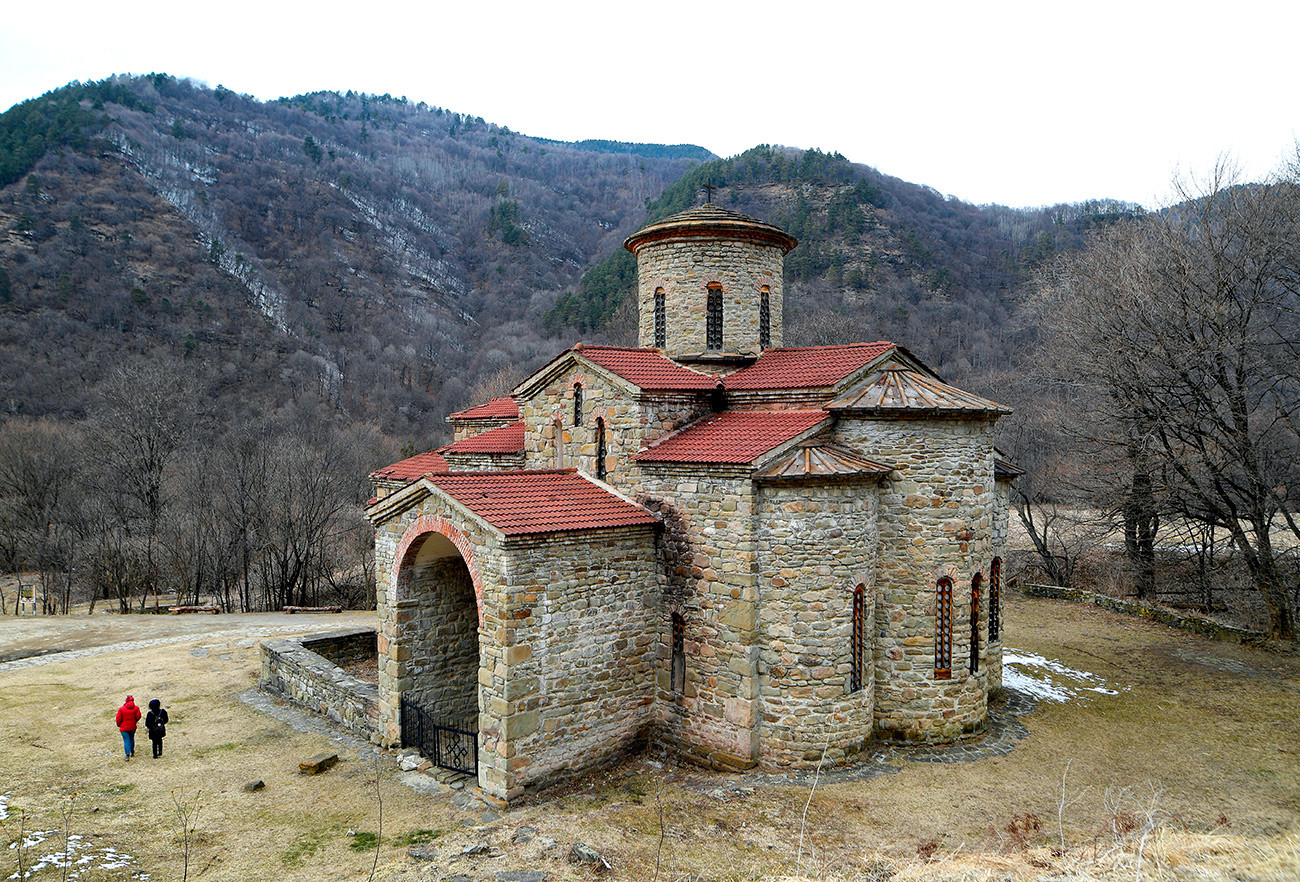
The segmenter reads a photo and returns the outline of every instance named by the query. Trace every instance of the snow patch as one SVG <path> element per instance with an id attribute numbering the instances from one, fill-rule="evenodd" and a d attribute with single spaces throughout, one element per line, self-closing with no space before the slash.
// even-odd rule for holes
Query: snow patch
<path id="1" fill-rule="evenodd" d="M 26 867 L 21 877 L 16 872 L 7 877 L 12 880 L 26 879 L 49 867 L 64 869 L 63 879 L 80 879 L 89 874 L 96 876 L 105 870 L 127 870 L 133 879 L 145 880 L 150 878 L 150 874 L 133 870 L 132 866 L 136 860 L 134 856 L 117 850 L 110 846 L 97 847 L 86 842 L 85 837 L 79 834 L 69 834 L 62 850 L 46 852 Z M 21 844 L 24 849 L 35 849 L 52 839 L 57 841 L 62 839 L 61 831 L 32 831 L 25 836 Z M 19 846 L 19 842 L 10 843 L 9 849 L 16 850 Z"/>
<path id="2" fill-rule="evenodd" d="M 1119 690 L 1111 686 L 1102 678 L 1092 673 L 1071 668 L 1054 659 L 1048 659 L 1035 653 L 1007 648 L 1003 653 L 1003 686 L 1035 696 L 1040 699 L 1064 703 L 1080 697 L 1081 693 L 1089 692 L 1106 695 L 1118 695 Z"/>

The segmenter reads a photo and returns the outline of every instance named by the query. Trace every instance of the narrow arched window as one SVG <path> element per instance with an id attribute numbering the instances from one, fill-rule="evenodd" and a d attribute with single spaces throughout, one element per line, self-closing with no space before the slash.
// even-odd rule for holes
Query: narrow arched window
<path id="1" fill-rule="evenodd" d="M 583 401 L 583 387 L 575 382 L 573 396 L 573 426 L 580 426 L 582 423 Z"/>
<path id="2" fill-rule="evenodd" d="M 710 283 L 707 289 L 706 312 L 706 349 L 711 350 L 721 350 L 723 345 L 723 298 L 721 286 L 717 283 Z"/>
<path id="3" fill-rule="evenodd" d="M 980 645 L 980 634 L 979 627 L 982 574 L 976 573 L 972 579 L 971 592 L 970 625 L 970 648 L 969 671 L 972 676 L 979 672 Z"/>
<path id="4" fill-rule="evenodd" d="M 654 325 L 655 347 L 662 349 L 666 347 L 666 297 L 664 289 L 660 287 L 655 290 L 654 297 Z"/>
<path id="5" fill-rule="evenodd" d="M 860 691 L 864 686 L 865 626 L 865 586 L 859 585 L 854 588 L 852 599 L 852 628 L 849 693 Z"/>
<path id="6" fill-rule="evenodd" d="M 770 287 L 764 284 L 760 291 L 759 318 L 759 342 L 762 349 L 770 348 L 771 342 Z"/>
<path id="7" fill-rule="evenodd" d="M 947 679 L 951 677 L 952 657 L 952 609 L 953 587 L 952 580 L 945 576 L 937 581 L 936 592 L 935 672 L 935 679 Z"/>
<path id="8" fill-rule="evenodd" d="M 605 421 L 599 417 L 596 422 L 597 435 L 596 444 L 596 475 L 598 479 L 603 480 L 607 477 L 606 467 L 607 447 Z"/>
<path id="9" fill-rule="evenodd" d="M 671 687 L 673 692 L 679 694 L 684 693 L 685 677 L 684 623 L 683 617 L 679 613 L 673 612 L 671 619 L 672 630 L 671 673 Z"/>
<path id="10" fill-rule="evenodd" d="M 990 569 L 989 586 L 989 644 L 1000 642 L 1000 587 L 1002 562 L 1000 557 L 995 557 L 992 561 Z"/>

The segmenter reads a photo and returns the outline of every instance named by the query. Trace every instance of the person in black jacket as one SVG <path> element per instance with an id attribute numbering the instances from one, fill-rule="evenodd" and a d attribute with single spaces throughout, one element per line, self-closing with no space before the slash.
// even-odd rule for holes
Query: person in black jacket
<path id="1" fill-rule="evenodd" d="M 162 754 L 163 739 L 166 733 L 165 727 L 168 721 L 168 712 L 162 708 L 159 699 L 152 699 L 149 703 L 149 711 L 145 719 L 145 724 L 152 744 L 153 758 L 159 758 Z"/>

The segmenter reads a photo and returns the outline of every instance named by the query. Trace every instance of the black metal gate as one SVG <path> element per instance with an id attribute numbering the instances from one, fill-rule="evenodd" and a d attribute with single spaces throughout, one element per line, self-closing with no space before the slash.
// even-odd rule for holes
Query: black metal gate
<path id="1" fill-rule="evenodd" d="M 478 754 L 477 733 L 466 728 L 457 728 L 436 723 L 423 708 L 403 697 L 400 702 L 402 740 L 403 746 L 415 747 L 436 766 L 478 778 Z"/>

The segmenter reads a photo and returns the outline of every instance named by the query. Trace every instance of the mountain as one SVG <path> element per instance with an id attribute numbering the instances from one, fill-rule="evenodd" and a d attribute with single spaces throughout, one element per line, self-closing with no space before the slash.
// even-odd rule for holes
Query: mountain
<path id="1" fill-rule="evenodd" d="M 67 85 L 0 116 L 0 413 L 77 421 L 88 414 L 108 373 L 120 363 L 174 359 L 191 372 L 218 420 L 309 408 L 345 423 L 363 423 L 421 449 L 446 437 L 445 414 L 500 392 L 575 340 L 634 343 L 630 301 L 634 265 L 620 242 L 640 225 L 697 203 L 710 182 L 715 202 L 781 225 L 801 240 L 786 262 L 787 344 L 886 338 L 902 342 L 954 381 L 982 391 L 1017 348 L 1009 316 L 1025 279 L 1053 251 L 1077 246 L 1087 226 L 1121 217 L 1133 207 L 1109 202 L 1029 210 L 967 204 L 822 151 L 763 146 L 723 160 L 696 146 L 589 141 L 572 144 L 529 137 L 471 115 L 387 95 L 319 92 L 268 102 L 157 73 Z"/>
<path id="2" fill-rule="evenodd" d="M 536 366 L 564 345 L 541 332 L 540 316 L 595 258 L 612 250 L 642 220 L 645 203 L 707 153 L 703 148 L 589 142 L 577 146 L 529 138 L 476 117 L 385 95 L 314 93 L 267 103 L 161 74 L 66 86 L 9 110 L 0 125 L 0 410 L 11 415 L 80 419 L 112 364 L 170 356 L 185 361 L 219 411 L 273 411 L 311 398 L 349 421 L 372 423 L 395 437 L 431 444 L 445 433 L 444 414 L 469 404 L 477 378 Z"/>
<path id="3" fill-rule="evenodd" d="M 713 160 L 697 165 L 648 204 L 647 221 L 655 221 L 695 204 L 706 184 L 716 204 L 775 223 L 801 240 L 785 261 L 786 345 L 810 345 L 884 339 L 900 342 L 959 385 L 991 393 L 993 378 L 1014 359 L 1017 346 L 1013 315 L 1020 294 L 1038 266 L 1059 250 L 1079 247 L 1087 230 L 1134 213 L 1138 207 L 1108 200 L 1035 209 L 975 206 L 853 163 L 839 154 L 762 145 L 733 158 Z M 572 329 L 573 333 L 603 331 L 630 343 L 635 331 L 629 304 L 635 292 L 635 260 L 620 248 L 585 273 L 577 289 L 563 294 L 543 318 L 548 330 Z"/>

